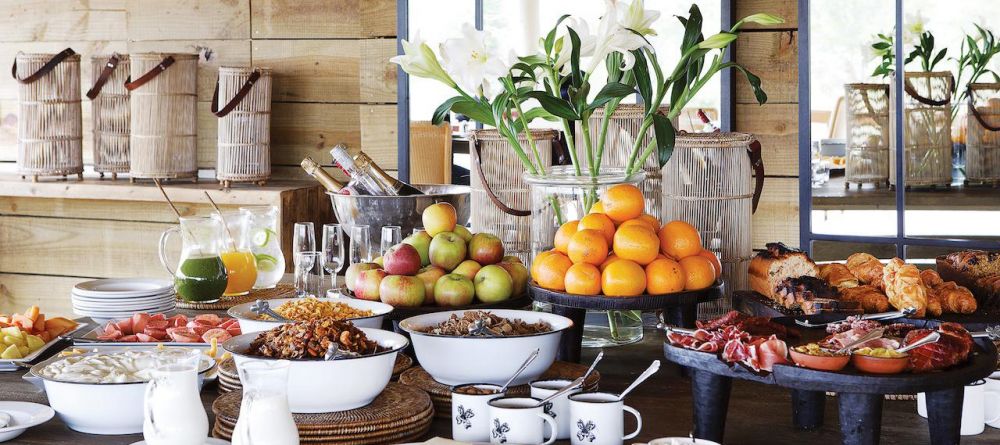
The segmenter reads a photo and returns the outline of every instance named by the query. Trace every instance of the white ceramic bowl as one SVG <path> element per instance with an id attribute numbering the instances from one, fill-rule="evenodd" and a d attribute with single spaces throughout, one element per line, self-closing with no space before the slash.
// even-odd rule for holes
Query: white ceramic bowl
<path id="1" fill-rule="evenodd" d="M 358 327 L 380 329 L 385 316 L 393 311 L 393 306 L 384 303 L 350 298 L 339 298 L 335 299 L 322 298 L 318 300 L 345 304 L 355 309 L 372 311 L 374 315 L 360 318 L 346 319 Z M 255 303 L 251 302 L 234 306 L 228 310 L 228 315 L 239 321 L 241 331 L 245 334 L 269 330 L 285 323 L 269 320 L 261 320 L 249 308 Z M 277 307 L 286 302 L 298 300 L 297 298 L 267 300 L 272 309 Z"/>
<path id="2" fill-rule="evenodd" d="M 455 337 L 423 333 L 418 330 L 437 325 L 446 320 L 453 314 L 462 315 L 465 310 L 432 313 L 411 317 L 400 322 L 399 327 L 409 333 L 417 359 L 422 367 L 438 382 L 448 385 L 457 385 L 475 382 L 501 385 L 505 383 L 535 348 L 539 349 L 539 355 L 512 384 L 519 385 L 538 379 L 553 363 L 557 353 L 562 331 L 569 329 L 574 323 L 568 318 L 549 313 L 517 310 L 486 310 L 494 315 L 509 319 L 520 319 L 529 323 L 544 321 L 551 324 L 553 331 L 525 336 L 491 337 Z"/>
<path id="3" fill-rule="evenodd" d="M 0 429 L 0 442 L 5 442 L 13 439 L 19 436 L 29 428 L 46 422 L 52 418 L 55 413 L 53 409 L 48 406 L 29 402 L 4 401 L 0 401 L 0 412 L 7 413 L 10 417 L 10 421 L 9 425 Z"/>
<path id="4" fill-rule="evenodd" d="M 122 383 L 82 383 L 56 380 L 41 376 L 41 369 L 66 357 L 55 356 L 32 367 L 30 372 L 33 378 L 41 379 L 50 405 L 56 412 L 62 421 L 73 430 L 89 434 L 108 435 L 138 434 L 142 432 L 144 399 L 146 382 Z M 204 367 L 199 373 L 199 388 L 203 382 L 205 374 L 215 366 L 214 362 L 209 363 L 206 359 Z"/>
<path id="5" fill-rule="evenodd" d="M 290 360 L 288 394 L 290 410 L 294 413 L 319 413 L 343 411 L 368 405 L 378 396 L 389 382 L 398 352 L 406 348 L 409 343 L 404 336 L 392 332 L 371 328 L 360 328 L 368 338 L 389 349 L 388 351 L 372 355 L 327 361 L 312 359 Z M 223 348 L 232 354 L 237 368 L 248 362 L 260 360 L 268 361 L 276 359 L 247 355 L 250 344 L 259 334 L 253 333 L 234 337 L 223 344 Z"/>

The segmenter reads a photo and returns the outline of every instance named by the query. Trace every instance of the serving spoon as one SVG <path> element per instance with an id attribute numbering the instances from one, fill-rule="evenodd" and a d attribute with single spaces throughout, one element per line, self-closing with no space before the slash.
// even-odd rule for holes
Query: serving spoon
<path id="1" fill-rule="evenodd" d="M 257 299 L 254 303 L 250 308 L 253 313 L 259 316 L 264 315 L 269 316 L 275 320 L 281 322 L 291 322 L 292 320 L 286 318 L 280 315 L 270 308 L 269 303 L 265 300 L 261 299 Z"/>
<path id="2" fill-rule="evenodd" d="M 491 337 L 495 337 L 496 335 L 491 328 L 487 327 L 483 319 L 479 318 L 472 321 L 472 322 L 469 326 L 468 331 L 470 336 Z"/>
<path id="3" fill-rule="evenodd" d="M 548 403 L 562 395 L 571 391 L 584 383 L 585 378 L 581 376 L 567 385 L 550 395 L 536 404 L 535 407 L 545 406 Z"/>
<path id="4" fill-rule="evenodd" d="M 619 401 L 624 400 L 625 396 L 658 371 L 660 367 L 660 360 L 656 360 L 641 374 L 620 394 L 618 399 Z"/>
<path id="5" fill-rule="evenodd" d="M 585 381 L 589 376 L 596 368 L 599 362 L 603 359 L 604 353 L 603 348 L 595 358 L 591 365 L 583 376 Z"/>
<path id="6" fill-rule="evenodd" d="M 868 314 L 861 315 L 858 319 L 861 320 L 872 320 L 883 321 L 912 316 L 917 310 L 913 307 L 908 307 L 902 310 Z M 842 322 L 845 320 L 840 320 L 823 323 L 812 323 L 807 320 L 796 319 L 795 323 L 799 326 L 810 328 L 824 327 L 830 324 Z"/>
<path id="7" fill-rule="evenodd" d="M 935 331 L 911 344 L 905 346 L 896 350 L 896 352 L 900 353 L 904 353 L 908 351 L 916 348 L 926 344 L 937 342 L 941 337 L 940 333 Z"/>
<path id="8" fill-rule="evenodd" d="M 501 394 L 505 393 L 507 389 L 514 380 L 524 372 L 527 368 L 538 356 L 540 352 L 540 349 L 535 349 L 527 358 L 504 385 L 500 388 L 499 393 Z"/>

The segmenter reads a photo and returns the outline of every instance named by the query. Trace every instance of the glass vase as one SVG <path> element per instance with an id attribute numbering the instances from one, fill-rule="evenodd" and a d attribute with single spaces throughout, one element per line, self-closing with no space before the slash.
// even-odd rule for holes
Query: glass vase
<path id="1" fill-rule="evenodd" d="M 646 174 L 641 171 L 626 176 L 624 169 L 604 168 L 598 176 L 589 176 L 586 172 L 578 177 L 573 166 L 553 166 L 543 175 L 524 174 L 524 179 L 530 190 L 531 219 L 530 244 L 532 260 L 539 253 L 553 249 L 554 234 L 563 223 L 580 219 L 586 215 L 607 189 L 620 184 L 631 184 L 639 187 Z M 641 314 L 636 311 L 588 311 L 584 328 L 583 347 L 604 347 L 634 343 L 641 340 L 643 336 Z"/>

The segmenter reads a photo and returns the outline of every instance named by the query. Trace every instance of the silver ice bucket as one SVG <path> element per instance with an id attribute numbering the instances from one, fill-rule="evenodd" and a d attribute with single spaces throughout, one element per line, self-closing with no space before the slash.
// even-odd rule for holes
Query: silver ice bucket
<path id="1" fill-rule="evenodd" d="M 373 256 L 380 256 L 381 230 L 383 226 L 395 225 L 400 226 L 403 238 L 409 236 L 415 228 L 423 226 L 421 216 L 423 210 L 434 203 L 441 202 L 449 203 L 456 208 L 458 224 L 467 225 L 470 214 L 470 188 L 466 186 L 438 184 L 413 184 L 426 195 L 400 196 L 365 196 L 345 195 L 328 192 L 338 221 L 342 226 L 345 235 L 349 236 L 351 227 L 358 225 L 369 225 Z"/>

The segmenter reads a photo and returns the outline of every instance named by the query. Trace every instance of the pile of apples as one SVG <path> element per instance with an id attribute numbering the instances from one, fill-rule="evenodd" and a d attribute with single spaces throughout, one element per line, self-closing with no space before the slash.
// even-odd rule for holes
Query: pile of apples
<path id="1" fill-rule="evenodd" d="M 46 320 L 45 314 L 41 313 L 38 306 L 32 306 L 22 314 L 0 315 L 0 360 L 20 359 L 43 347 L 47 343 L 65 333 L 73 330 L 78 326 L 78 322 L 61 317 L 56 317 Z"/>
<path id="2" fill-rule="evenodd" d="M 346 286 L 359 299 L 379 301 L 398 307 L 416 307 L 424 305 L 434 305 L 450 307 L 465 306 L 475 302 L 494 303 L 523 295 L 526 291 L 529 271 L 516 256 L 506 256 L 502 241 L 496 236 L 486 233 L 473 234 L 465 227 L 457 224 L 456 208 L 447 203 L 436 203 L 426 208 L 421 214 L 424 229 L 409 236 L 400 243 L 392 247 L 373 263 L 352 264 L 345 273 Z"/>

